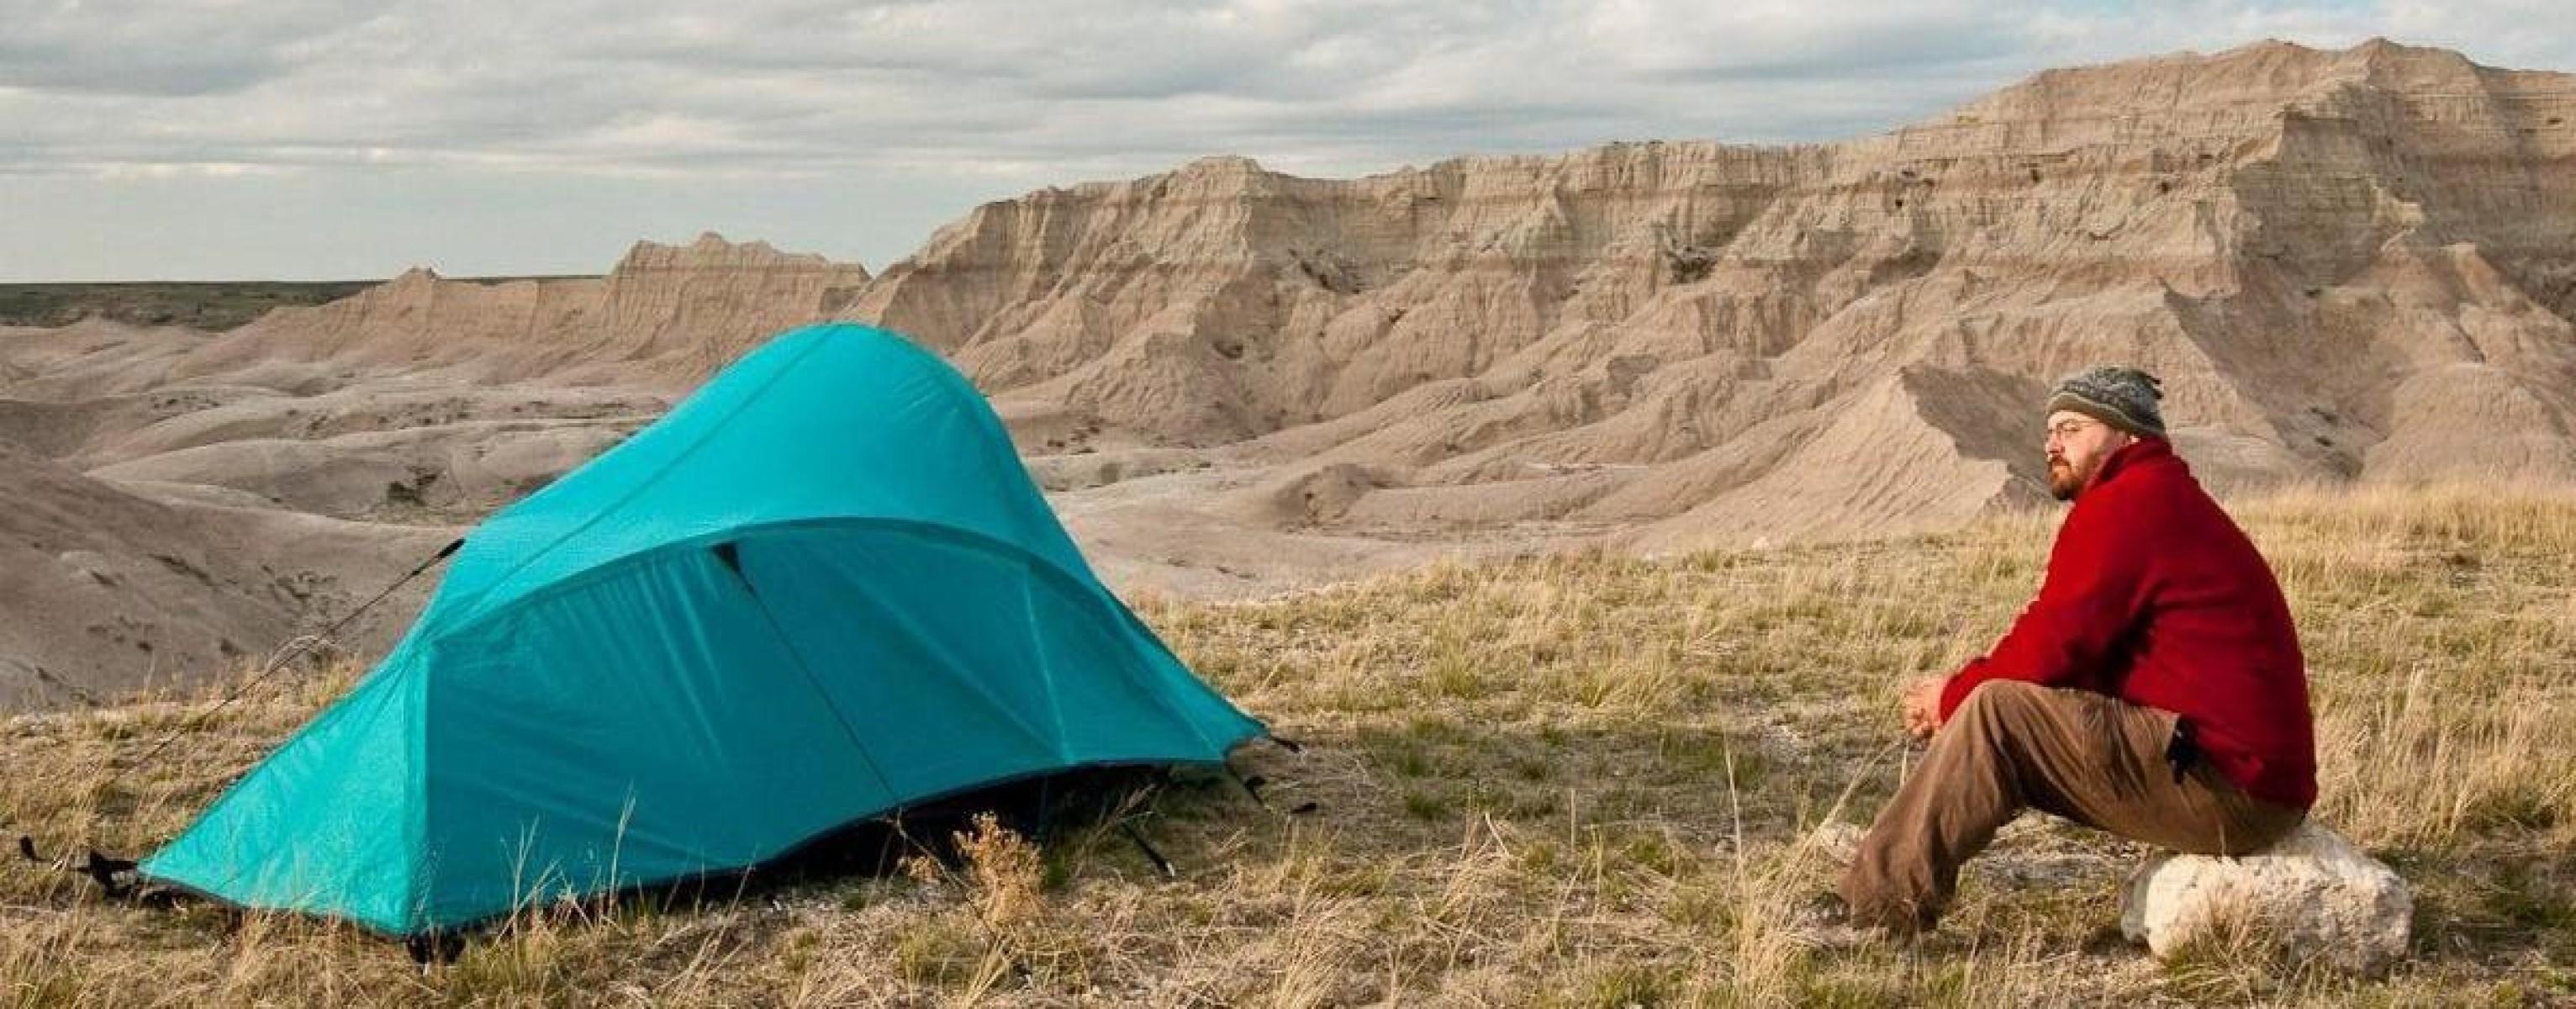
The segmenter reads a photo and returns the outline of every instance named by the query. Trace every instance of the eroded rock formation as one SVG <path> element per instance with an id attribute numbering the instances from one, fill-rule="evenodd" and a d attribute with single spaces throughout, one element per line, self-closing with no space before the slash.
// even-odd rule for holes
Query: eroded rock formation
<path id="1" fill-rule="evenodd" d="M 685 247 L 638 242 L 606 277 L 483 282 L 447 280 L 420 268 L 349 299 L 310 308 L 281 309 L 218 339 L 180 363 L 173 373 L 182 377 L 228 373 L 262 362 L 299 361 L 476 381 L 650 385 L 684 390 L 775 332 L 823 317 L 851 299 L 870 277 L 864 268 L 811 255 L 782 253 L 760 242 L 733 244 L 710 232 Z"/>
<path id="2" fill-rule="evenodd" d="M 339 303 L 281 310 L 224 335 L 93 322 L 0 333 L 0 437 L 33 463 L 0 476 L 0 504 L 62 520 L 28 535 L 9 598 L 94 570 L 137 585 L 165 553 L 213 576 L 138 617 L 179 641 L 244 643 L 329 609 L 275 599 L 266 570 L 174 552 L 171 543 L 242 544 L 277 520 L 343 520 L 402 534 L 348 549 L 317 533 L 284 563 L 391 577 L 434 541 L 619 439 L 772 332 L 833 315 L 884 323 L 948 355 L 997 401 L 1037 476 L 1112 582 L 1198 593 L 1249 591 L 1418 562 L 1437 553 L 1599 539 L 1656 551 L 1937 530 L 2040 494 L 2038 405 L 2053 378 L 2091 362 L 2129 362 L 2163 375 L 2178 448 L 2222 493 L 2284 483 L 2576 477 L 2576 76 L 2483 68 L 2454 53 L 2376 42 L 2338 52 L 2275 43 L 2044 73 L 1935 119 L 1853 142 L 1778 148 L 1687 142 L 1613 145 L 1554 157 L 1471 157 L 1350 181 L 1295 178 L 1222 156 L 1144 178 L 1046 190 L 979 208 L 882 273 L 707 236 L 684 248 L 639 243 L 607 277 L 480 282 L 415 271 Z M 0 608 L 0 658 L 82 638 L 80 595 L 64 609 Z"/>
<path id="3" fill-rule="evenodd" d="M 1286 177 L 1239 158 L 1210 158 L 1155 177 L 1045 191 L 980 208 L 868 286 L 845 314 L 890 325 L 948 353 L 1034 430 L 1039 454 L 1090 444 L 1235 445 L 1336 487 L 1327 510 L 1294 518 L 1323 524 L 1572 521 L 1621 525 L 1649 544 L 1757 541 L 1933 528 L 2037 492 L 2036 401 L 2050 379 L 2091 361 L 2130 361 L 2164 376 L 2180 447 L 2222 489 L 2295 481 L 2576 478 L 2576 171 L 2576 77 L 2485 68 L 2449 52 L 2376 42 L 2336 53 L 2281 43 L 2045 73 L 1935 120 L 1851 143 L 1781 149 L 1686 143 L 1621 144 L 1560 157 L 1468 158 L 1349 182 Z M 1267 484 L 1243 508 L 1278 512 Z"/>

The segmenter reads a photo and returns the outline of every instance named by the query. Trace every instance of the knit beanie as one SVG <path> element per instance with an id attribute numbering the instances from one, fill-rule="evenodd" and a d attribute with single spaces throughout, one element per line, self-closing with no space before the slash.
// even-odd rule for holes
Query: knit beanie
<path id="1" fill-rule="evenodd" d="M 2047 403 L 2047 412 L 2065 410 L 2080 413 L 2134 435 L 2162 438 L 2167 437 L 2159 406 L 2162 396 L 2159 379 L 2140 370 L 2116 366 L 2097 366 L 2061 379 Z"/>

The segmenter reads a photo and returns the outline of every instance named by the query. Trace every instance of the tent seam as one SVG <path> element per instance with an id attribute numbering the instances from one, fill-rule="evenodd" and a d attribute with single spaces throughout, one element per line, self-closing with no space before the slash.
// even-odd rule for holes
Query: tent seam
<path id="1" fill-rule="evenodd" d="M 898 799 L 901 793 L 895 788 L 863 741 L 853 725 L 814 672 L 810 663 L 749 581 L 747 575 L 737 575 L 746 598 L 795 665 L 824 708 L 829 711 L 848 739 L 853 749 L 889 799 Z"/>
<path id="2" fill-rule="evenodd" d="M 1069 737 L 1065 729 L 1062 708 L 1052 663 L 1044 646 L 1043 631 L 1036 617 L 1036 606 L 1032 590 L 1036 578 L 1035 574 L 1024 574 L 1020 582 L 1024 618 L 1030 638 L 1053 729 L 1056 754 L 1059 761 L 1071 761 Z"/>

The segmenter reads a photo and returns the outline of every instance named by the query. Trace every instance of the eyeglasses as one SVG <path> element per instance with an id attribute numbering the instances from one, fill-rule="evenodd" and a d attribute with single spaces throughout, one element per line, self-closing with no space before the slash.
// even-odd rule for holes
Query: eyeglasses
<path id="1" fill-rule="evenodd" d="M 2100 421 L 2087 418 L 2070 418 L 2046 427 L 2046 440 L 2051 443 L 2072 439 L 2091 426 L 2107 426 Z"/>

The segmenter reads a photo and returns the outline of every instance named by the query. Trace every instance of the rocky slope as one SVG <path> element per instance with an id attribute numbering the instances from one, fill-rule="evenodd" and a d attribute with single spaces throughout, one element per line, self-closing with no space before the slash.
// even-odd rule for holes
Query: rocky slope
<path id="1" fill-rule="evenodd" d="M 215 374 L 261 362 L 292 360 L 434 375 L 448 380 L 653 385 L 684 389 L 779 330 L 820 318 L 852 297 L 870 277 L 861 265 L 833 263 L 818 255 L 782 253 L 763 243 L 732 244 L 711 232 L 682 248 L 639 241 L 605 278 L 479 282 L 447 281 L 418 268 L 358 296 L 314 308 L 279 310 L 193 354 L 173 371 L 180 376 Z"/>
<path id="2" fill-rule="evenodd" d="M 1855 142 L 1793 149 L 1674 143 L 1611 146 L 1558 157 L 1470 158 L 1350 182 L 1292 178 L 1224 157 L 1143 179 L 1046 191 L 980 208 L 871 284 L 845 314 L 891 325 L 947 352 L 1012 407 L 1035 451 L 1126 439 L 1168 446 L 1240 446 L 1239 456 L 1288 467 L 1235 502 L 1244 515 L 1357 529 L 1556 519 L 1634 527 L 1652 544 L 1731 543 L 1938 527 L 2037 492 L 2035 404 L 2050 378 L 2090 361 L 2131 361 L 2164 376 L 2179 443 L 2205 474 L 2227 489 L 2291 481 L 2576 478 L 2576 326 L 2576 77 L 2483 68 L 2454 53 L 2375 42 L 2337 53 L 2281 43 L 2045 73 L 1936 120 Z"/>
<path id="3" fill-rule="evenodd" d="M 303 617 L 346 614 L 448 538 L 446 529 L 383 527 L 231 502 L 159 495 L 83 476 L 9 442 L 0 445 L 0 593 L 10 603 L 0 614 L 0 711 L 101 701 L 140 688 L 201 681 L 256 667 L 277 647 L 298 632 L 320 629 Z M 406 622 L 399 613 L 370 612 L 343 632 L 339 645 L 355 649 L 382 646 Z M 417 588 L 403 601 L 416 605 Z"/>
<path id="4" fill-rule="evenodd" d="M 707 236 L 684 248 L 641 243 L 607 277 L 482 283 L 416 271 L 338 303 L 280 310 L 226 334 L 107 323 L 0 331 L 0 509 L 14 510 L 0 654 L 68 669 L 113 584 L 145 587 L 125 637 L 193 662 L 337 616 L 329 604 L 278 594 L 277 580 L 330 572 L 353 584 L 388 579 L 449 533 L 620 439 L 720 365 L 775 331 L 832 315 L 887 324 L 948 355 L 992 395 L 1056 506 L 1114 585 L 1234 595 L 1469 552 L 1604 540 L 1646 550 L 1887 535 L 1944 527 L 2039 496 L 2038 404 L 2053 377 L 2091 362 L 2128 361 L 2164 376 L 2178 446 L 2222 492 L 2282 485 L 2576 477 L 2576 76 L 2484 68 L 2455 53 L 2376 42 L 2338 52 L 2275 43 L 2044 73 L 1931 121 L 1844 143 L 1778 148 L 1701 143 L 1620 144 L 1551 157 L 1466 158 L 1355 180 L 1300 179 L 1217 157 L 1144 178 L 1046 190 L 979 208 L 882 273 Z M 111 639 L 97 670 L 135 665 Z"/>
<path id="5" fill-rule="evenodd" d="M 867 279 L 864 269 L 707 236 L 684 248 L 639 243 L 607 278 L 481 282 L 442 281 L 423 269 L 330 305 L 279 310 L 228 334 L 93 320 L 57 329 L 0 329 L 0 601 L 0 710 L 74 703 L 174 679 L 201 679 L 259 659 L 295 633 L 328 626 L 480 516 L 579 464 L 655 416 L 697 379 L 774 331 L 818 318 Z M 342 635 L 344 645 L 364 654 L 400 630 L 428 585 L 418 583 Z"/>

